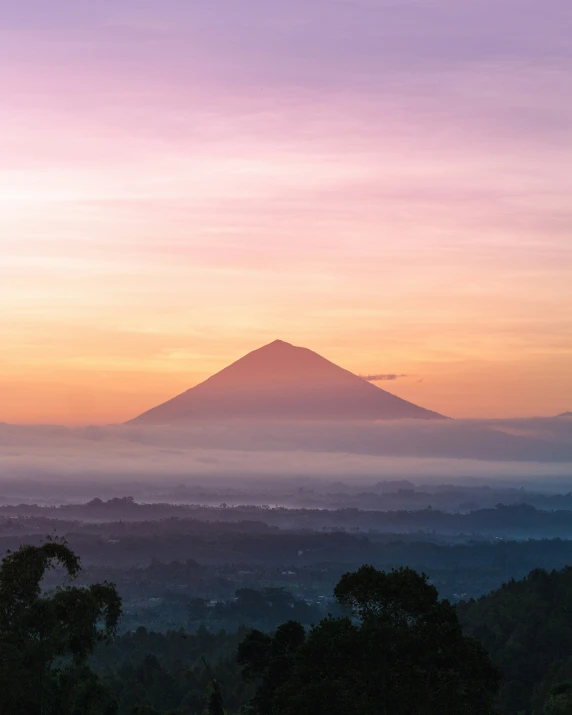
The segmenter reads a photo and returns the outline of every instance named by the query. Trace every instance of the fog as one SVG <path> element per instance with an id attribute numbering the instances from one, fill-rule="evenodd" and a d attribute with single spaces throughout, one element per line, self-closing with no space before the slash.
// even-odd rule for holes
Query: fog
<path id="1" fill-rule="evenodd" d="M 26 426 L 0 425 L 0 488 L 4 491 L 31 484 L 66 483 L 91 494 L 125 484 L 143 482 L 157 486 L 202 483 L 241 487 L 260 482 L 302 484 L 309 480 L 342 480 L 353 483 L 396 478 L 412 478 L 417 484 L 443 482 L 507 483 L 567 490 L 568 480 L 572 481 L 572 418 L 539 418 L 526 420 L 425 422 L 411 421 L 372 423 L 284 423 L 222 422 L 176 426 L 117 426 L 70 428 L 55 426 Z"/>

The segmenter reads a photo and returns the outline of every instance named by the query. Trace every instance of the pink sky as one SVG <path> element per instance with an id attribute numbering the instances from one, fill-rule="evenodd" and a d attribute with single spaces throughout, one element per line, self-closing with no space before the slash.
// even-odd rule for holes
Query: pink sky
<path id="1" fill-rule="evenodd" d="M 397 3 L 385 0 L 195 1 L 104 0 L 100 3 L 23 1 L 5 8 L 0 33 L 0 301 L 0 422 L 110 422 L 127 419 L 201 380 L 248 351 L 278 337 L 311 348 L 354 372 L 408 374 L 382 387 L 426 407 L 455 417 L 551 414 L 572 408 L 572 8 L 569 0 L 430 0 Z"/>

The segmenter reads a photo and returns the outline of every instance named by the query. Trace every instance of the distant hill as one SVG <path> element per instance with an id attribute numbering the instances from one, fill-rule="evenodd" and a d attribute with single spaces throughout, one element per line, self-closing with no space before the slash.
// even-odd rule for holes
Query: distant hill
<path id="1" fill-rule="evenodd" d="M 572 418 L 572 411 L 568 411 L 557 415 L 557 417 L 562 418 Z"/>
<path id="2" fill-rule="evenodd" d="M 377 387 L 306 348 L 294 346 L 281 340 L 277 340 L 246 355 L 198 385 L 135 418 L 131 423 L 166 424 L 200 420 L 223 419 L 291 420 L 342 420 L 447 419 L 442 415 L 418 406 Z"/>

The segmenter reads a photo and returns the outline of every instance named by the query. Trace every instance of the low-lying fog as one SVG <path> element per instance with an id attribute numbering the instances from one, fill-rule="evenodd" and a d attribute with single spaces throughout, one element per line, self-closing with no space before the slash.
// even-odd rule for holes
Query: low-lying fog
<path id="1" fill-rule="evenodd" d="M 90 494 L 99 494 L 102 487 L 136 482 L 160 485 L 201 483 L 242 486 L 264 482 L 304 483 L 308 480 L 323 479 L 370 483 L 376 480 L 408 477 L 419 484 L 440 482 L 507 483 L 567 491 L 572 478 L 572 418 L 539 418 L 524 420 L 424 422 L 410 421 L 374 423 L 219 423 L 156 427 L 120 426 L 73 428 L 54 426 L 26 426 L 0 425 L 0 493 L 13 493 L 16 487 L 23 493 L 33 484 L 66 483 Z"/>

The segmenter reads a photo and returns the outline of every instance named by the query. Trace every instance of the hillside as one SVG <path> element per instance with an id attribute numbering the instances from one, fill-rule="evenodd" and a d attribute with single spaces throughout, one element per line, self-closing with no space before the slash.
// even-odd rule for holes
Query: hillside
<path id="1" fill-rule="evenodd" d="M 510 581 L 497 590 L 477 600 L 459 604 L 457 608 L 462 623 L 467 633 L 478 639 L 485 647 L 494 661 L 505 672 L 498 703 L 501 713 L 508 715 L 540 713 L 552 687 L 572 678 L 572 566 L 559 571 L 536 569 L 520 581 Z"/>

